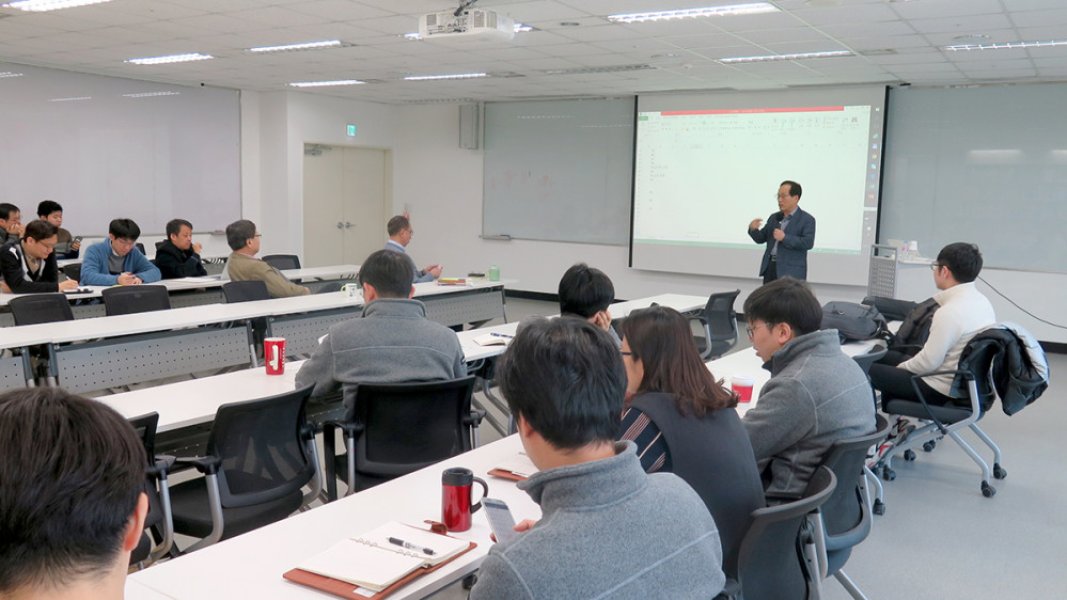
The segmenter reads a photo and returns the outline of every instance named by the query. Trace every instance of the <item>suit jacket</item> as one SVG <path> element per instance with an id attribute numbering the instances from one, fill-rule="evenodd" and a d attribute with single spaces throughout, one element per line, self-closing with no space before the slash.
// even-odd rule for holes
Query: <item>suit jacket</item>
<path id="1" fill-rule="evenodd" d="M 806 281 L 807 269 L 806 254 L 813 247 L 816 230 L 816 219 L 798 206 L 786 229 L 784 239 L 778 243 L 777 258 L 777 274 L 779 278 L 789 276 Z M 748 231 L 749 235 L 756 243 L 767 244 L 761 263 L 759 275 L 764 276 L 770 262 L 771 250 L 775 242 L 773 231 L 779 227 L 784 214 L 780 211 L 770 215 L 762 229 Z"/>
<path id="2" fill-rule="evenodd" d="M 226 270 L 230 279 L 234 281 L 253 280 L 265 281 L 271 298 L 279 298 L 305 295 L 309 294 L 308 288 L 291 282 L 279 271 L 260 259 L 235 252 L 228 257 Z"/>
<path id="3" fill-rule="evenodd" d="M 43 262 L 43 268 L 39 273 L 30 273 L 26 271 L 21 243 L 16 236 L 12 236 L 12 241 L 0 248 L 0 272 L 3 278 L 13 293 L 39 293 L 58 292 L 58 277 L 57 260 L 53 251 Z"/>

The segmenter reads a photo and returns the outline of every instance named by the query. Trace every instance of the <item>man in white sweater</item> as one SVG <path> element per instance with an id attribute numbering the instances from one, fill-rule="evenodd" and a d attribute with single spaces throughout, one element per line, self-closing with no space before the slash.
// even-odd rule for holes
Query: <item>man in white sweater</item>
<path id="1" fill-rule="evenodd" d="M 883 398 L 919 400 L 910 379 L 914 374 L 955 370 L 965 346 L 977 333 L 995 323 L 994 310 L 988 299 L 976 289 L 974 282 L 982 268 L 982 258 L 977 245 L 958 242 L 943 247 L 932 267 L 935 284 L 940 291 L 933 297 L 939 306 L 933 317 L 928 340 L 917 355 L 910 358 L 898 352 L 889 352 L 881 362 L 872 365 L 870 373 L 873 386 L 882 392 Z M 942 405 L 954 402 L 949 394 L 954 374 L 925 376 L 918 384 L 927 403 Z M 965 399 L 959 403 L 967 404 Z"/>

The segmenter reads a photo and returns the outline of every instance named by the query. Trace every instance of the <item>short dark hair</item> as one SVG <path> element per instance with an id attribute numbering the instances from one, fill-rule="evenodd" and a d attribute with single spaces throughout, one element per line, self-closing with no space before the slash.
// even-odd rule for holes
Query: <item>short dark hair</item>
<path id="1" fill-rule="evenodd" d="M 763 285 L 750 294 L 744 303 L 743 312 L 747 321 L 760 320 L 770 325 L 786 322 L 798 337 L 821 329 L 822 309 L 818 301 L 805 282 L 789 277 L 785 277 Z"/>
<path id="2" fill-rule="evenodd" d="M 165 231 L 168 240 L 171 235 L 179 235 L 182 226 L 189 227 L 191 231 L 193 228 L 192 224 L 188 221 L 183 219 L 172 219 L 166 224 Z"/>
<path id="3" fill-rule="evenodd" d="M 42 218 L 46 217 L 55 212 L 62 212 L 63 208 L 59 203 L 52 200 L 42 200 L 37 207 L 37 215 Z"/>
<path id="4" fill-rule="evenodd" d="M 559 282 L 558 293 L 561 313 L 580 316 L 587 319 L 599 312 L 606 309 L 614 301 L 615 292 L 613 284 L 609 277 L 599 269 L 593 268 L 584 263 L 578 263 L 569 268 L 564 274 Z"/>
<path id="5" fill-rule="evenodd" d="M 779 187 L 787 185 L 789 186 L 789 194 L 798 198 L 802 197 L 802 188 L 800 184 L 796 182 L 790 180 L 786 180 L 781 183 Z"/>
<path id="6" fill-rule="evenodd" d="M 25 587 L 34 587 L 109 572 L 121 550 L 123 537 L 144 486 L 146 461 L 143 445 L 131 425 L 114 410 L 98 402 L 70 394 L 60 388 L 36 388 L 8 392 L 0 396 L 0 439 L 5 440 L 0 459 L 0 536 L 4 551 L 0 553 L 0 595 Z"/>
<path id="7" fill-rule="evenodd" d="M 31 238 L 37 241 L 50 238 L 58 234 L 58 228 L 45 220 L 37 219 L 26 224 L 23 239 Z"/>
<path id="8" fill-rule="evenodd" d="M 949 269 L 956 281 L 960 283 L 969 283 L 975 281 L 981 271 L 983 264 L 982 256 L 977 245 L 964 242 L 956 242 L 943 247 L 937 256 L 936 263 Z"/>
<path id="9" fill-rule="evenodd" d="M 402 231 L 411 228 L 410 221 L 407 217 L 400 215 L 391 217 L 387 223 L 387 234 L 391 237 L 396 235 Z"/>
<path id="10" fill-rule="evenodd" d="M 20 209 L 16 206 L 12 204 L 8 203 L 0 203 L 0 218 L 5 220 L 9 219 L 12 213 L 21 213 Z"/>
<path id="11" fill-rule="evenodd" d="M 414 269 L 410 260 L 406 255 L 390 250 L 384 249 L 376 251 L 369 256 L 360 267 L 358 278 L 361 285 L 370 284 L 375 288 L 380 296 L 388 298 L 408 298 L 415 276 Z"/>
<path id="12" fill-rule="evenodd" d="M 234 222 L 226 227 L 226 232 L 227 242 L 230 248 L 235 251 L 245 247 L 249 239 L 252 239 L 256 233 L 256 226 L 254 222 L 242 219 Z"/>
<path id="13" fill-rule="evenodd" d="M 119 218 L 111 221 L 109 227 L 109 234 L 116 238 L 127 239 L 135 241 L 140 237 L 141 231 L 139 227 L 133 220 L 126 218 Z"/>
<path id="14" fill-rule="evenodd" d="M 514 416 L 520 416 L 552 446 L 561 450 L 574 449 L 598 442 L 613 441 L 617 438 L 626 387 L 626 373 L 617 346 L 607 333 L 583 320 L 563 318 L 551 319 L 539 318 L 524 324 L 502 358 L 498 373 L 501 389 Z"/>
<path id="15" fill-rule="evenodd" d="M 700 356 L 693 340 L 688 319 L 672 308 L 660 306 L 632 311 L 627 318 L 622 321 L 621 332 L 630 350 L 632 360 L 641 360 L 644 373 L 638 388 L 638 392 L 661 392 L 671 394 L 680 413 L 700 417 L 715 410 L 736 406 L 736 397 L 724 389 L 721 381 L 717 382 Z"/>

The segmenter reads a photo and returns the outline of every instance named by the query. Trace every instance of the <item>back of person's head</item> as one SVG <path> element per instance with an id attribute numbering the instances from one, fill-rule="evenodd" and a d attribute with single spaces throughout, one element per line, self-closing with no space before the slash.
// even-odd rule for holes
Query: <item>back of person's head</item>
<path id="1" fill-rule="evenodd" d="M 410 221 L 406 216 L 401 215 L 391 217 L 387 223 L 387 232 L 390 237 L 396 236 L 396 235 L 405 230 L 410 229 Z"/>
<path id="2" fill-rule="evenodd" d="M 936 263 L 949 269 L 957 283 L 969 283 L 975 281 L 981 271 L 983 264 L 982 256 L 977 245 L 964 242 L 957 242 L 945 246 L 939 253 L 936 259 Z"/>
<path id="3" fill-rule="evenodd" d="M 178 235 L 181 231 L 182 226 L 188 227 L 192 230 L 192 225 L 189 221 L 182 219 L 172 219 L 166 224 L 165 233 L 168 239 L 174 235 Z"/>
<path id="4" fill-rule="evenodd" d="M 109 226 L 109 234 L 118 239 L 127 239 L 132 241 L 136 241 L 140 237 L 141 231 L 139 227 L 133 220 L 126 218 L 113 219 Z"/>
<path id="5" fill-rule="evenodd" d="M 48 239 L 58 234 L 58 228 L 46 221 L 41 219 L 36 219 L 27 224 L 24 231 L 23 239 L 27 238 L 31 238 L 37 241 Z"/>
<path id="6" fill-rule="evenodd" d="M 779 187 L 784 186 L 789 186 L 789 195 L 796 197 L 799 199 L 802 195 L 802 186 L 798 183 L 790 180 L 786 180 L 781 183 Z"/>
<path id="7" fill-rule="evenodd" d="M 622 321 L 621 330 L 624 339 L 629 347 L 631 360 L 640 360 L 643 368 L 643 377 L 637 392 L 660 392 L 672 394 L 681 413 L 700 417 L 711 411 L 736 406 L 736 398 L 717 383 L 700 356 L 693 340 L 688 320 L 674 309 L 662 305 L 634 311 Z"/>
<path id="8" fill-rule="evenodd" d="M 785 277 L 763 285 L 750 294 L 744 303 L 743 312 L 748 323 L 758 319 L 770 325 L 781 323 L 788 324 L 796 337 L 820 330 L 822 318 L 822 310 L 818 301 L 805 282 L 789 277 Z"/>
<path id="9" fill-rule="evenodd" d="M 599 269 L 590 267 L 583 262 L 572 266 L 564 274 L 559 283 L 558 292 L 561 313 L 580 316 L 587 319 L 604 310 L 613 302 L 615 294 L 614 287 L 609 277 Z"/>
<path id="10" fill-rule="evenodd" d="M 256 224 L 249 220 L 239 220 L 232 223 L 226 227 L 226 232 L 227 242 L 230 248 L 235 251 L 244 248 L 247 244 L 248 240 L 254 237 L 256 233 Z"/>
<path id="11" fill-rule="evenodd" d="M 519 331 L 503 357 L 498 372 L 502 392 L 513 415 L 521 417 L 542 437 L 556 449 L 565 450 L 616 440 L 626 388 L 626 373 L 617 347 L 608 334 L 588 322 L 577 319 L 540 319 L 527 322 Z"/>
<path id="12" fill-rule="evenodd" d="M 62 212 L 63 208 L 59 203 L 52 200 L 45 200 L 40 202 L 37 209 L 37 216 L 43 219 L 55 212 Z"/>
<path id="13" fill-rule="evenodd" d="M 415 276 L 413 268 L 408 257 L 397 252 L 383 249 L 372 253 L 363 263 L 360 267 L 358 278 L 361 285 L 368 284 L 374 287 L 380 297 L 391 298 L 408 298 L 412 288 L 412 283 Z"/>
<path id="14" fill-rule="evenodd" d="M 0 203 L 0 219 L 6 220 L 12 217 L 12 213 L 21 213 L 20 209 L 16 206 L 12 204 L 8 203 Z"/>
<path id="15" fill-rule="evenodd" d="M 0 468 L 0 598 L 17 590 L 59 587 L 76 580 L 93 580 L 115 569 L 123 547 L 123 541 L 143 489 L 146 461 L 143 445 L 131 425 L 110 407 L 54 388 L 39 388 L 13 391 L 0 395 L 0 440 L 4 440 Z"/>

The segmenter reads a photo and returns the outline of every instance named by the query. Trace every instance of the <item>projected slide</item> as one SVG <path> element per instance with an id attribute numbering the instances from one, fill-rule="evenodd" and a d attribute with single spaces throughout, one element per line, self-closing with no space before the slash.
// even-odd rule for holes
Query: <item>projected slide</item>
<path id="1" fill-rule="evenodd" d="M 795 180 L 804 187 L 800 207 L 817 218 L 815 246 L 809 254 L 809 281 L 865 285 L 868 249 L 874 241 L 881 157 L 884 90 L 869 90 L 867 94 L 837 102 L 812 102 L 835 99 L 833 92 L 824 92 L 825 98 L 777 98 L 770 93 L 774 105 L 760 105 L 758 100 L 741 102 L 734 97 L 700 106 L 700 98 L 641 97 L 638 103 L 634 181 L 633 225 L 631 263 L 638 268 L 729 276 L 756 277 L 764 246 L 755 244 L 747 234 L 747 225 L 755 218 L 765 219 L 777 209 L 777 192 L 781 180 Z"/>

